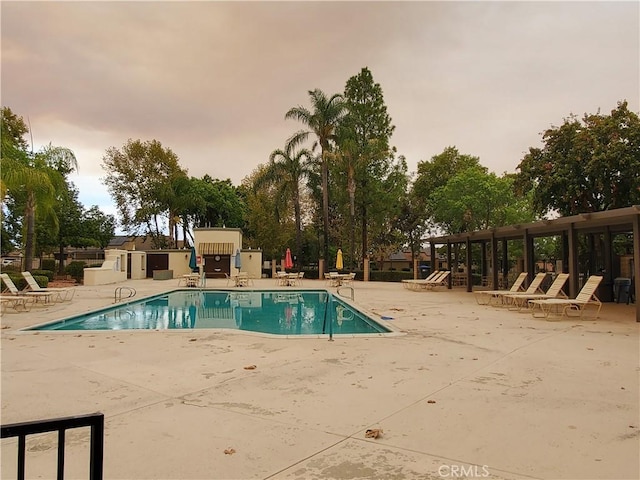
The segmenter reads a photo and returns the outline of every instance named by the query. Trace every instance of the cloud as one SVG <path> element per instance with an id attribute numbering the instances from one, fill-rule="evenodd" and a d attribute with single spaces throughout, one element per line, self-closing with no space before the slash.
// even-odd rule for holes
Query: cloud
<path id="1" fill-rule="evenodd" d="M 67 146 L 77 153 L 82 175 L 102 177 L 101 159 L 107 147 L 121 147 L 128 139 L 157 140 L 174 151 L 191 175 L 230 178 L 237 184 L 302 125 L 283 117 L 291 106 L 308 105 L 307 91 L 317 87 L 330 94 L 342 91 L 347 80 L 367 65 L 384 91 L 386 105 L 396 127 L 392 140 L 411 168 L 454 144 L 463 153 L 479 156 L 482 163 L 497 172 L 514 171 L 525 150 L 540 143 L 540 132 L 571 114 L 612 110 L 620 99 L 629 99 L 631 109 L 638 112 L 639 84 L 639 5 L 634 2 L 102 2 L 2 2 L 2 104 L 29 119 L 36 143 Z"/>

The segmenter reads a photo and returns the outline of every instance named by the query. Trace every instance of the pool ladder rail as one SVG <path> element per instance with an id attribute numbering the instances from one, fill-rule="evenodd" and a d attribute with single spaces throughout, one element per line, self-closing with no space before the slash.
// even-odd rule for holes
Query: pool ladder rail
<path id="1" fill-rule="evenodd" d="M 350 295 L 349 296 L 352 301 L 354 301 L 355 291 L 353 287 L 351 286 L 345 285 L 341 285 L 343 286 L 339 286 L 336 290 L 336 293 L 339 295 L 346 297 L 348 295 L 345 295 L 340 291 L 342 288 L 349 289 L 350 293 Z"/>
<path id="2" fill-rule="evenodd" d="M 125 299 L 133 298 L 136 294 L 136 290 L 130 287 L 117 287 L 114 292 L 114 303 L 117 303 Z M 123 297 L 123 292 L 127 292 L 125 293 L 129 294 L 125 297 Z"/>

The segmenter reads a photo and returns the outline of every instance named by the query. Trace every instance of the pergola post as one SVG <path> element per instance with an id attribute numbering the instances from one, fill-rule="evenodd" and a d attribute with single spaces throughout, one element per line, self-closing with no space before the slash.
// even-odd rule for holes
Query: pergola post
<path id="1" fill-rule="evenodd" d="M 452 281 L 453 271 L 451 263 L 451 242 L 447 241 L 447 266 L 450 272 L 451 272 L 448 276 L 448 289 L 452 289 Z"/>
<path id="2" fill-rule="evenodd" d="M 569 289 L 569 294 L 570 298 L 575 298 L 579 290 L 579 280 L 578 257 L 578 249 L 577 234 L 573 223 L 571 223 L 567 233 L 568 255 Z"/>
<path id="3" fill-rule="evenodd" d="M 491 251 L 492 277 L 492 289 L 499 289 L 498 282 L 498 273 L 497 250 L 497 243 L 495 235 L 496 234 L 492 234 L 491 245 Z"/>
<path id="4" fill-rule="evenodd" d="M 527 285 L 531 283 L 535 274 L 534 251 L 533 237 L 529 233 L 528 229 L 525 229 L 523 238 L 524 252 L 524 268 L 527 273 L 528 280 Z"/>
<path id="5" fill-rule="evenodd" d="M 632 278 L 634 279 L 635 289 L 635 294 L 634 298 L 636 307 L 636 321 L 640 323 L 640 305 L 639 301 L 640 293 L 640 220 L 640 214 L 634 216 L 632 221 L 633 225 L 633 267 Z"/>
<path id="6" fill-rule="evenodd" d="M 472 292 L 472 284 L 473 280 L 472 269 L 472 245 L 471 241 L 469 237 L 467 237 L 466 242 L 466 264 L 467 272 L 466 270 L 467 282 L 467 292 Z"/>

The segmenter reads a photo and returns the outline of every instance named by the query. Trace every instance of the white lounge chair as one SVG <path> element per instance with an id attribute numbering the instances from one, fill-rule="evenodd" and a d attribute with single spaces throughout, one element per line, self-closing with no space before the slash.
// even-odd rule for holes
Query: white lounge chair
<path id="1" fill-rule="evenodd" d="M 433 280 L 437 275 L 441 274 L 441 271 L 437 270 L 433 272 L 424 279 L 406 279 L 402 280 L 403 287 L 409 289 L 413 289 L 414 285 L 418 285 L 426 283 Z"/>
<path id="2" fill-rule="evenodd" d="M 509 290 L 484 290 L 474 291 L 474 296 L 478 304 L 485 305 L 489 304 L 497 298 L 506 293 L 515 293 L 524 290 L 523 286 L 527 276 L 527 272 L 522 272 L 516 279 Z"/>
<path id="3" fill-rule="evenodd" d="M 556 277 L 546 292 L 542 293 L 513 293 L 505 294 L 504 297 L 505 302 L 511 310 L 516 310 L 520 311 L 526 308 L 530 308 L 529 300 L 559 298 L 569 298 L 563 290 L 564 285 L 569 277 L 569 274 L 563 273 L 559 273 Z"/>
<path id="4" fill-rule="evenodd" d="M 547 275 L 546 273 L 542 272 L 536 275 L 529 286 L 522 294 L 525 295 L 527 294 L 530 295 L 543 293 L 541 286 L 543 282 Z M 506 305 L 509 306 L 511 298 L 510 295 L 517 295 L 520 293 L 513 293 L 505 291 L 501 293 L 496 293 L 493 295 L 492 302 L 494 306 L 502 306 Z"/>
<path id="5" fill-rule="evenodd" d="M 33 277 L 30 272 L 26 271 L 21 273 L 27 282 L 28 287 L 34 292 L 47 292 L 56 295 L 59 301 L 67 301 L 72 299 L 75 293 L 75 288 L 45 288 L 41 287 Z"/>
<path id="6" fill-rule="evenodd" d="M 448 285 L 449 277 L 451 272 L 447 270 L 439 271 L 439 274 L 428 280 L 426 279 L 422 281 L 417 280 L 408 284 L 408 288 L 412 290 L 432 290 L 437 287 L 442 286 Z"/>
<path id="7" fill-rule="evenodd" d="M 0 312 L 4 313 L 7 307 L 11 308 L 17 312 L 26 311 L 30 311 L 35 299 L 31 297 L 24 295 L 11 295 L 0 295 Z"/>
<path id="8" fill-rule="evenodd" d="M 30 297 L 36 301 L 40 300 L 44 303 L 50 303 L 53 297 L 53 293 L 49 292 L 40 292 L 24 291 L 20 291 L 9 276 L 5 273 L 1 273 L 0 277 L 2 281 L 5 285 L 10 293 L 12 297 L 26 296 Z"/>
<path id="9" fill-rule="evenodd" d="M 593 275 L 587 280 L 578 294 L 575 299 L 563 299 L 557 298 L 528 300 L 531 307 L 531 312 L 534 317 L 541 317 L 548 318 L 551 314 L 566 315 L 567 317 L 572 316 L 569 312 L 576 311 L 581 318 L 587 307 L 592 306 L 596 308 L 595 318 L 598 317 L 602 304 L 595 293 L 603 277 Z"/>

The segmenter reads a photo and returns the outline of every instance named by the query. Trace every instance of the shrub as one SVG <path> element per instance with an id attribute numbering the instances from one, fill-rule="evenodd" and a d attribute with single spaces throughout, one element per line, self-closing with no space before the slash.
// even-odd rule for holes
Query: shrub
<path id="1" fill-rule="evenodd" d="M 45 288 L 48 286 L 49 281 L 49 277 L 46 275 L 36 274 L 37 271 L 34 270 L 32 273 L 32 277 L 33 277 L 40 287 Z"/>
<path id="2" fill-rule="evenodd" d="M 400 282 L 404 279 L 409 279 L 413 278 L 413 274 L 409 272 L 397 271 L 370 271 L 370 280 L 373 281 L 398 282 Z"/>
<path id="3" fill-rule="evenodd" d="M 54 272 L 56 271 L 56 263 L 55 259 L 44 259 L 41 264 L 42 270 L 48 270 Z"/>
<path id="4" fill-rule="evenodd" d="M 28 286 L 27 285 L 26 281 L 23 276 L 19 273 L 8 272 L 3 269 L 3 273 L 7 273 L 10 278 L 13 282 L 18 290 L 22 290 L 26 288 Z M 1 283 L 4 284 L 4 282 Z"/>
<path id="5" fill-rule="evenodd" d="M 78 283 L 82 283 L 84 276 L 84 269 L 87 263 L 83 261 L 71 261 L 65 268 L 65 273 L 75 279 Z"/>
<path id="6" fill-rule="evenodd" d="M 54 277 L 54 273 L 52 270 L 41 269 L 37 270 L 31 270 L 32 276 L 44 276 L 48 278 L 48 281 L 52 281 Z"/>

